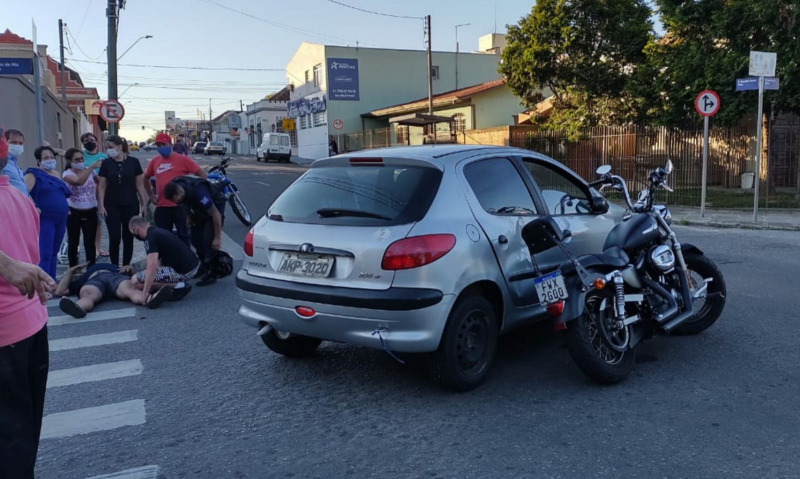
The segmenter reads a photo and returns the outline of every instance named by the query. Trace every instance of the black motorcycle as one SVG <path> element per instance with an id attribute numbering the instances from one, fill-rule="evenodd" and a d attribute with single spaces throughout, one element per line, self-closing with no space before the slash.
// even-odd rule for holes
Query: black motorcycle
<path id="1" fill-rule="evenodd" d="M 667 206 L 655 203 L 656 193 L 662 189 L 671 191 L 666 180 L 674 168 L 669 160 L 666 167 L 654 170 L 649 176 L 649 187 L 641 192 L 636 203 L 632 202 L 624 179 L 611 173 L 611 166 L 602 166 L 596 171 L 602 178 L 590 184 L 594 187 L 613 188 L 622 192 L 629 210 L 622 222 L 611 230 L 606 240 L 603 253 L 573 258 L 561 244 L 569 239 L 570 231 L 561 231 L 555 221 L 537 220 L 523 228 L 523 236 L 533 257 L 545 248 L 559 245 L 569 260 L 546 271 L 538 270 L 526 276 L 535 278 L 541 303 L 555 319 L 556 323 L 566 325 L 568 351 L 581 370 L 592 379 L 603 384 L 613 384 L 626 380 L 635 362 L 635 348 L 642 340 L 662 334 L 698 334 L 713 325 L 721 315 L 726 302 L 726 285 L 720 269 L 694 245 L 680 243 L 671 227 L 671 216 Z"/>

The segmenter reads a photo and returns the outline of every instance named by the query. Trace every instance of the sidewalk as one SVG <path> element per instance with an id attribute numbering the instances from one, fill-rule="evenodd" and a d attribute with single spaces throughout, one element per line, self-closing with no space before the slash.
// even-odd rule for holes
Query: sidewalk
<path id="1" fill-rule="evenodd" d="M 800 231 L 800 210 L 776 210 L 760 209 L 758 215 L 758 222 L 753 222 L 753 210 L 734 210 L 706 209 L 704 219 L 700 215 L 700 208 L 669 205 L 673 220 L 673 224 L 727 228 L 757 229 L 774 230 Z"/>

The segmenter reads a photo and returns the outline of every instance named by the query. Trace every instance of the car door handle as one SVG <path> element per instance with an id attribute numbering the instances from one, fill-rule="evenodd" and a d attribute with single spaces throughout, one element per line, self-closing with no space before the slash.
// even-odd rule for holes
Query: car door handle
<path id="1" fill-rule="evenodd" d="M 502 245 L 508 244 L 508 239 L 506 236 L 502 235 L 501 234 L 498 238 L 498 243 Z"/>

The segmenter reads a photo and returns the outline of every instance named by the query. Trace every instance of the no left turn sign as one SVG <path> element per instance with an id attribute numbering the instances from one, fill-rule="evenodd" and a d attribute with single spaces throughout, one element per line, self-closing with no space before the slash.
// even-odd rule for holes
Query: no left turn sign
<path id="1" fill-rule="evenodd" d="M 119 123 L 123 119 L 125 111 L 121 103 L 112 99 L 101 104 L 100 111 L 100 115 L 103 120 L 109 123 Z"/>
<path id="2" fill-rule="evenodd" d="M 717 93 L 711 90 L 706 90 L 699 93 L 696 99 L 695 104 L 696 111 L 703 117 L 710 117 L 714 115 L 719 111 L 720 105 L 720 99 Z"/>

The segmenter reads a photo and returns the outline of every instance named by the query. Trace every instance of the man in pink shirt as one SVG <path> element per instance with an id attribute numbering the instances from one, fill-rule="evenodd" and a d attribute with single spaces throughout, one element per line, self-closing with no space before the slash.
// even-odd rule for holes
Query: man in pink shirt
<path id="1" fill-rule="evenodd" d="M 56 288 L 53 279 L 37 266 L 39 259 L 38 243 L 39 227 L 38 215 L 32 202 L 10 184 L 8 176 L 0 176 L 0 275 L 0 477 L 32 479 L 38 450 L 49 364 L 49 350 L 46 325 L 48 317 L 46 307 L 48 292 Z M 8 148 L 0 128 L 0 166 L 4 166 L 8 158 Z"/>
<path id="2" fill-rule="evenodd" d="M 161 133 L 156 136 L 155 143 L 159 154 L 150 161 L 145 172 L 145 186 L 151 196 L 151 200 L 156 206 L 154 217 L 154 221 L 157 227 L 172 231 L 174 226 L 180 239 L 190 246 L 190 237 L 186 214 L 183 208 L 164 198 L 163 191 L 165 186 L 176 177 L 187 175 L 195 175 L 202 178 L 207 178 L 207 173 L 190 158 L 172 151 L 171 138 L 167 133 Z M 156 183 L 157 195 L 153 195 L 152 188 L 150 182 L 150 178 L 155 178 Z"/>

